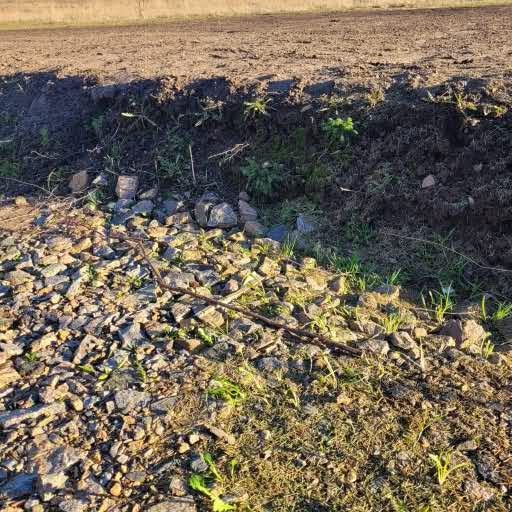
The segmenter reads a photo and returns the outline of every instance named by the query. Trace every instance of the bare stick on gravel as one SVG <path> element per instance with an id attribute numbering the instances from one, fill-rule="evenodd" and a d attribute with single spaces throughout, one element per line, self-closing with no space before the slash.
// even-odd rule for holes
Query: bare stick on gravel
<path id="1" fill-rule="evenodd" d="M 266 325 L 279 330 L 284 330 L 295 336 L 310 339 L 312 342 L 321 346 L 328 346 L 340 350 L 353 356 L 361 356 L 362 352 L 361 350 L 333 340 L 308 330 L 292 327 L 284 323 L 276 321 L 247 309 L 237 306 L 209 297 L 198 294 L 186 288 L 167 285 L 158 270 L 149 259 L 143 246 L 140 240 L 133 241 L 125 237 L 109 234 L 110 237 L 125 241 L 132 245 L 149 266 L 154 277 L 161 289 L 170 291 L 176 293 L 180 293 L 191 296 L 212 305 L 231 310 L 244 316 L 258 321 Z"/>

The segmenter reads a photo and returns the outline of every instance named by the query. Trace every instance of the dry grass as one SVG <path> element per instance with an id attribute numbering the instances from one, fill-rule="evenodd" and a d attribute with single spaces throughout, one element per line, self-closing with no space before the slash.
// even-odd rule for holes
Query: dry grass
<path id="1" fill-rule="evenodd" d="M 491 463 L 494 481 L 506 481 L 510 463 L 501 455 L 508 451 L 507 430 L 488 406 L 490 400 L 500 401 L 500 393 L 492 394 L 507 381 L 508 371 L 468 357 L 460 369 L 444 366 L 444 370 L 426 378 L 411 370 L 405 371 L 375 358 L 347 360 L 316 358 L 304 361 L 305 352 L 298 349 L 292 357 L 298 363 L 312 364 L 310 371 L 263 374 L 241 359 L 224 364 L 212 364 L 203 369 L 203 377 L 230 379 L 244 391 L 245 399 L 234 405 L 217 403 L 216 424 L 236 439 L 232 444 L 217 440 L 195 446 L 196 452 L 211 453 L 222 476 L 214 485 L 215 492 L 237 503 L 237 511 L 318 511 L 345 510 L 364 512 L 380 510 L 429 512 L 483 510 L 508 511 L 509 501 L 497 492 L 497 488 L 481 477 L 482 468 Z M 176 423 L 180 424 L 180 416 L 193 417 L 199 425 L 212 405 L 192 397 L 197 393 L 205 397 L 204 391 L 190 390 L 191 394 L 181 398 L 190 405 L 177 414 Z M 452 470 L 441 484 L 431 459 L 439 454 L 448 454 Z M 479 448 L 472 452 L 456 449 L 460 442 L 474 440 Z M 484 490 L 493 493 L 494 497 L 484 505 L 475 494 Z M 206 500 L 203 509 L 210 509 Z M 480 382 L 488 382 L 482 389 Z"/>
<path id="2" fill-rule="evenodd" d="M 92 0 L 63 2 L 62 0 L 28 0 L 21 3 L 16 0 L 0 0 L 2 15 L 0 22 L 0 29 L 18 29 L 55 24 L 64 25 L 91 25 L 133 23 L 143 23 L 173 19 L 183 19 L 197 17 L 206 17 L 293 12 L 330 11 L 350 9 L 446 7 L 466 7 L 509 4 L 511 0 L 294 0 L 287 0 L 278 4 L 264 0 L 257 0 L 240 2 L 233 0 L 218 0 L 211 2 L 200 0 L 190 0 L 183 2 L 176 0 L 116 0 L 112 3 L 101 0 Z"/>

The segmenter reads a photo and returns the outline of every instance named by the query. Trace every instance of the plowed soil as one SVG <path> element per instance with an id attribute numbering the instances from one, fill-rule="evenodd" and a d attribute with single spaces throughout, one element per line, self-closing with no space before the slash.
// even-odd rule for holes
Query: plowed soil
<path id="1" fill-rule="evenodd" d="M 168 75 L 190 79 L 220 76 L 241 82 L 267 75 L 275 75 L 279 79 L 300 77 L 310 81 L 339 75 L 370 78 L 384 74 L 390 76 L 406 68 L 427 69 L 432 79 L 440 80 L 459 75 L 467 77 L 501 77 L 511 72 L 512 42 L 512 7 L 486 7 L 475 9 L 352 12 L 302 15 L 271 15 L 210 21 L 177 22 L 159 25 L 100 28 L 6 31 L 0 33 L 0 74 L 7 75 L 18 72 L 29 73 L 52 70 L 64 75 L 92 74 L 106 81 L 122 81 Z"/>

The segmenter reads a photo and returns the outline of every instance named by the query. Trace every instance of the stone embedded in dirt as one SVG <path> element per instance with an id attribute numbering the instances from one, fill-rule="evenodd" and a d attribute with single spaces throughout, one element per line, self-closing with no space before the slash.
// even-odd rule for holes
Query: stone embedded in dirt
<path id="1" fill-rule="evenodd" d="M 267 90 L 268 94 L 272 95 L 289 94 L 294 87 L 297 82 L 293 79 L 283 79 L 285 80 L 270 81 L 267 85 Z"/>
<path id="2" fill-rule="evenodd" d="M 209 216 L 212 209 L 219 201 L 219 200 L 215 193 L 207 192 L 197 201 L 195 207 L 194 211 L 196 220 L 200 226 L 204 227 L 208 227 Z"/>
<path id="3" fill-rule="evenodd" d="M 73 243 L 71 239 L 67 237 L 61 236 L 54 236 L 45 241 L 50 251 L 57 253 L 62 253 L 67 251 L 71 249 L 73 245 Z"/>
<path id="4" fill-rule="evenodd" d="M 132 322 L 119 330 L 119 336 L 122 341 L 122 347 L 124 348 L 128 347 L 135 346 L 140 343 L 145 341 L 146 339 L 141 330 L 140 324 L 137 322 Z"/>
<path id="5" fill-rule="evenodd" d="M 194 353 L 198 351 L 205 346 L 203 344 L 199 339 L 194 338 L 190 338 L 180 338 L 175 341 L 175 346 L 180 349 L 188 351 L 190 353 Z"/>
<path id="6" fill-rule="evenodd" d="M 14 343 L 10 342 L 4 343 L 6 342 L 0 342 L 0 365 L 6 363 L 10 359 L 15 356 L 23 354 L 23 347 L 17 344 L 18 343 Z"/>
<path id="7" fill-rule="evenodd" d="M 72 360 L 73 364 L 81 364 L 87 355 L 91 353 L 94 348 L 101 345 L 101 340 L 89 334 L 87 334 L 81 341 L 78 347 L 74 353 Z"/>
<path id="8" fill-rule="evenodd" d="M 48 501 L 60 490 L 64 489 L 66 485 L 68 478 L 64 472 L 57 473 L 51 473 L 42 475 L 38 475 L 36 487 L 36 491 L 39 495 L 43 501 Z"/>
<path id="9" fill-rule="evenodd" d="M 140 215 L 149 216 L 153 210 L 154 208 L 154 202 L 148 199 L 144 199 L 146 200 L 142 200 L 135 204 L 132 208 L 132 213 Z"/>
<path id="10" fill-rule="evenodd" d="M 171 396 L 173 397 L 167 397 L 160 400 L 155 401 L 150 405 L 150 409 L 154 412 L 162 414 L 166 414 L 174 409 L 176 403 L 179 397 Z"/>
<path id="11" fill-rule="evenodd" d="M 469 496 L 476 502 L 485 502 L 490 500 L 494 497 L 494 493 L 489 486 L 481 483 L 475 480 L 467 480 L 464 485 L 464 492 Z"/>
<path id="12" fill-rule="evenodd" d="M 160 205 L 160 208 L 164 215 L 171 215 L 177 212 L 180 205 L 180 204 L 177 200 L 173 199 L 166 199 L 168 200 L 164 200 Z"/>
<path id="13" fill-rule="evenodd" d="M 316 229 L 316 225 L 315 221 L 311 218 L 301 213 L 296 219 L 296 223 L 297 231 L 302 234 L 309 234 L 313 233 Z"/>
<path id="14" fill-rule="evenodd" d="M 399 298 L 400 292 L 400 287 L 395 285 L 394 285 L 385 284 L 381 285 L 375 289 L 375 293 L 377 293 L 385 296 L 391 300 L 395 300 Z"/>
<path id="15" fill-rule="evenodd" d="M 283 242 L 288 235 L 289 231 L 287 227 L 284 225 L 277 225 L 270 228 L 267 233 L 267 237 L 272 239 L 278 242 Z"/>
<path id="16" fill-rule="evenodd" d="M 319 97 L 323 95 L 330 95 L 335 87 L 335 80 L 329 80 L 325 81 L 308 85 L 308 86 L 304 87 L 304 93 L 314 97 Z"/>
<path id="17" fill-rule="evenodd" d="M 217 205 L 212 208 L 210 213 L 208 222 L 206 227 L 217 228 L 230 228 L 237 225 L 238 221 L 238 217 L 232 207 L 228 203 L 224 202 Z"/>
<path id="18" fill-rule="evenodd" d="M 86 190 L 89 183 L 89 176 L 87 170 L 83 170 L 75 174 L 74 173 L 69 182 L 69 187 L 72 193 L 75 194 L 83 192 Z"/>
<path id="19" fill-rule="evenodd" d="M 262 371 L 268 373 L 272 373 L 278 371 L 287 370 L 287 363 L 278 358 L 272 356 L 270 357 L 264 357 L 258 360 L 256 364 L 257 368 Z"/>
<path id="20" fill-rule="evenodd" d="M 205 324 L 215 328 L 221 327 L 224 323 L 224 318 L 221 312 L 216 307 L 212 306 L 207 306 L 200 310 L 195 313 L 195 317 Z"/>
<path id="21" fill-rule="evenodd" d="M 190 463 L 190 468 L 193 472 L 200 473 L 208 471 L 209 467 L 207 462 L 205 461 L 203 457 L 199 456 L 195 456 L 191 458 Z"/>
<path id="22" fill-rule="evenodd" d="M 269 257 L 265 257 L 259 267 L 258 272 L 262 275 L 266 277 L 270 277 L 276 275 L 279 271 L 279 265 L 276 261 Z"/>
<path id="23" fill-rule="evenodd" d="M 329 284 L 329 289 L 334 292 L 342 294 L 346 292 L 347 286 L 347 281 L 346 277 L 342 275 L 343 276 L 338 276 L 331 280 Z"/>
<path id="24" fill-rule="evenodd" d="M 137 192 L 139 179 L 138 176 L 126 175 L 120 175 L 117 180 L 116 187 L 116 194 L 119 199 L 134 199 Z"/>
<path id="25" fill-rule="evenodd" d="M 173 496 L 180 496 L 182 497 L 186 495 L 188 491 L 186 481 L 178 476 L 174 476 L 170 479 L 169 488 Z"/>
<path id="26" fill-rule="evenodd" d="M 240 199 L 238 202 L 238 206 L 240 217 L 241 222 L 254 221 L 257 219 L 258 215 L 257 210 L 251 206 L 248 202 Z"/>
<path id="27" fill-rule="evenodd" d="M 435 185 L 436 184 L 436 180 L 434 176 L 431 174 L 430 174 L 423 179 L 421 187 L 423 188 L 421 189 L 426 189 L 431 187 Z"/>
<path id="28" fill-rule="evenodd" d="M 109 185 L 109 180 L 107 175 L 102 173 L 101 173 L 92 180 L 92 184 L 98 187 L 105 187 Z"/>
<path id="29" fill-rule="evenodd" d="M 147 200 L 154 199 L 157 197 L 158 193 L 158 189 L 155 187 L 153 187 L 139 194 L 139 198 L 142 200 Z"/>
<path id="30" fill-rule="evenodd" d="M 419 339 L 421 339 L 427 336 L 428 334 L 427 330 L 425 328 L 421 327 L 415 327 L 413 331 L 414 338 Z"/>
<path id="31" fill-rule="evenodd" d="M 71 498 L 67 498 L 59 503 L 59 511 L 66 512 L 85 512 L 90 510 L 89 503 L 84 499 Z"/>
<path id="32" fill-rule="evenodd" d="M 265 236 L 266 230 L 266 229 L 260 222 L 253 220 L 255 221 L 249 221 L 245 222 L 244 227 L 244 231 L 248 236 L 255 237 L 261 237 Z"/>
<path id="33" fill-rule="evenodd" d="M 184 497 L 175 497 L 152 506 L 146 509 L 146 512 L 198 512 L 194 501 L 192 497 L 186 496 Z"/>
<path id="34" fill-rule="evenodd" d="M 182 225 L 189 224 L 193 223 L 193 218 L 189 212 L 181 212 L 177 213 L 173 213 L 165 218 L 164 223 L 167 226 L 177 226 Z"/>
<path id="35" fill-rule="evenodd" d="M 30 274 L 22 270 L 18 270 L 9 272 L 5 276 L 6 280 L 8 281 L 11 286 L 18 286 L 22 285 L 27 282 L 31 281 L 35 278 Z"/>
<path id="36" fill-rule="evenodd" d="M 378 336 L 383 334 L 384 330 L 382 326 L 371 320 L 364 318 L 357 320 L 351 319 L 349 322 L 350 328 L 358 332 L 361 332 L 369 336 Z"/>
<path id="37" fill-rule="evenodd" d="M 46 278 L 54 277 L 67 269 L 66 265 L 64 265 L 60 263 L 55 263 L 49 265 L 41 270 L 41 275 Z"/>
<path id="38" fill-rule="evenodd" d="M 28 203 L 27 199 L 23 196 L 16 196 L 14 200 L 14 204 L 17 206 L 27 206 L 28 204 Z"/>
<path id="39" fill-rule="evenodd" d="M 40 447 L 37 448 L 31 462 L 31 468 L 39 474 L 48 474 L 63 473 L 83 459 L 83 452 L 70 446 L 58 446 L 49 451 Z"/>
<path id="40" fill-rule="evenodd" d="M 409 333 L 405 331 L 395 332 L 390 335 L 389 339 L 392 345 L 400 349 L 408 351 L 418 349 L 418 347 L 416 343 Z"/>
<path id="41" fill-rule="evenodd" d="M 390 348 L 388 342 L 385 340 L 376 338 L 374 339 L 365 340 L 358 345 L 358 348 L 362 349 L 363 351 L 367 351 L 380 356 L 385 356 L 389 352 Z"/>
<path id="42" fill-rule="evenodd" d="M 3 391 L 7 387 L 21 379 L 21 377 L 14 367 L 10 366 L 5 366 L 0 369 L 0 391 Z M 0 359 L 0 364 L 2 364 L 2 359 L 4 359 L 5 352 L 1 352 L 0 356 L 2 356 Z"/>
<path id="43" fill-rule="evenodd" d="M 441 335 L 449 336 L 454 339 L 458 348 L 469 348 L 473 346 L 480 346 L 483 341 L 488 337 L 488 334 L 483 327 L 474 320 L 463 320 L 453 319 L 446 322 L 440 332 Z"/>
<path id="44" fill-rule="evenodd" d="M 460 451 L 464 452 L 465 451 L 476 451 L 478 448 L 478 443 L 473 439 L 469 439 L 469 440 L 459 443 L 456 448 Z"/>
<path id="45" fill-rule="evenodd" d="M 219 428 L 215 426 L 207 424 L 203 426 L 212 434 L 217 438 L 227 442 L 227 444 L 231 445 L 235 444 L 236 440 L 235 436 L 234 436 Z"/>

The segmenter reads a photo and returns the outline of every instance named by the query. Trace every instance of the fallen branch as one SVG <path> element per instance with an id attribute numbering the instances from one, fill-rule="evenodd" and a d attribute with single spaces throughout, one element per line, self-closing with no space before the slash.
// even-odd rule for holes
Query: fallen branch
<path id="1" fill-rule="evenodd" d="M 292 327 L 284 323 L 276 321 L 247 309 L 227 303 L 217 299 L 199 294 L 189 289 L 178 286 L 171 286 L 166 284 L 158 269 L 152 263 L 145 250 L 141 239 L 117 235 L 110 233 L 108 237 L 117 239 L 129 243 L 145 261 L 149 267 L 157 283 L 161 289 L 190 296 L 213 306 L 216 306 L 233 311 L 243 316 L 253 319 L 277 330 L 283 330 L 295 336 L 308 339 L 321 346 L 328 346 L 344 352 L 353 356 L 361 356 L 362 352 L 360 349 L 332 340 L 324 336 L 309 330 Z"/>

